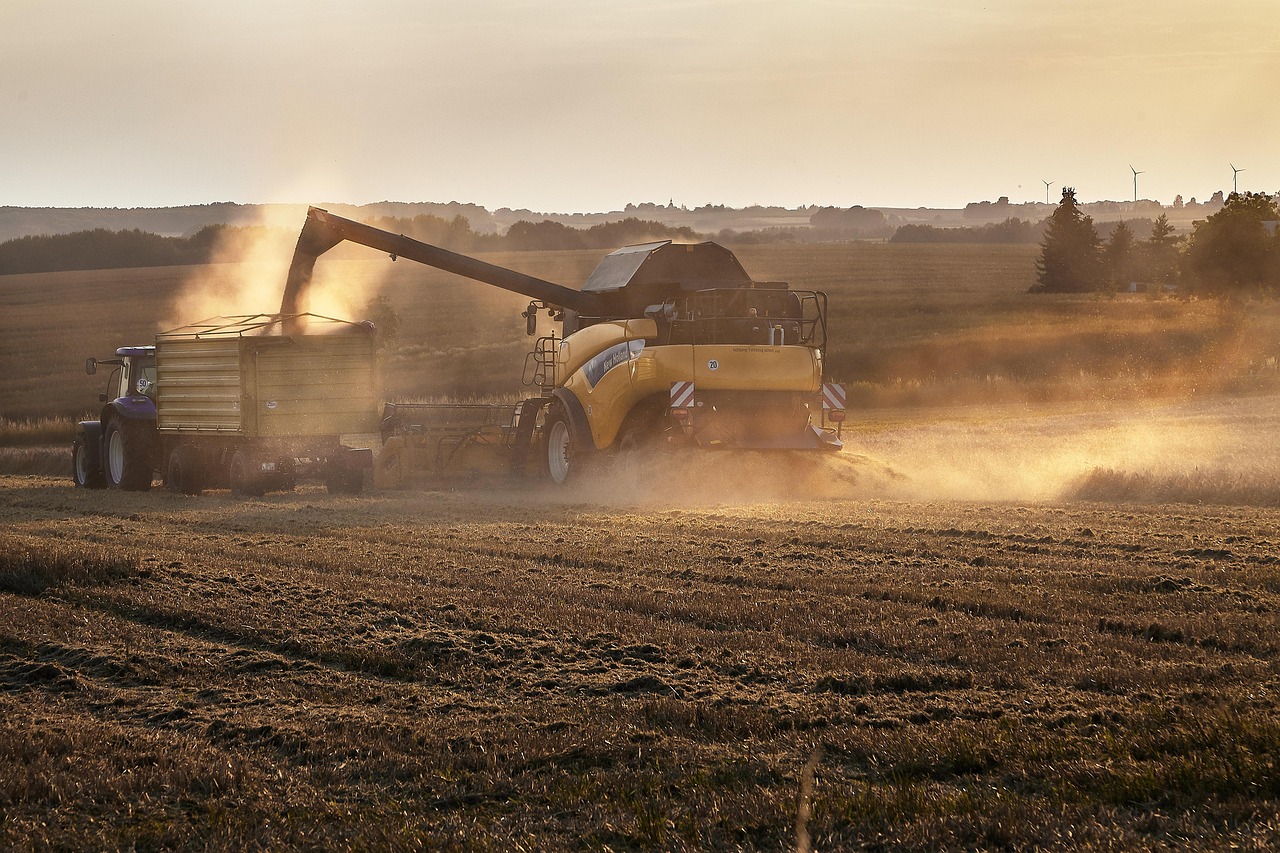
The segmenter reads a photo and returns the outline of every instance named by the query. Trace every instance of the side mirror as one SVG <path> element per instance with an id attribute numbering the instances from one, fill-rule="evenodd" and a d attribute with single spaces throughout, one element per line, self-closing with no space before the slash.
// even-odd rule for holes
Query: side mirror
<path id="1" fill-rule="evenodd" d="M 528 309 L 524 313 L 526 320 L 526 333 L 529 337 L 535 335 L 537 331 L 537 312 L 532 302 Z"/>
<path id="2" fill-rule="evenodd" d="M 85 366 L 85 372 L 89 375 L 94 375 L 97 371 L 97 363 L 96 358 L 91 357 L 86 359 Z"/>

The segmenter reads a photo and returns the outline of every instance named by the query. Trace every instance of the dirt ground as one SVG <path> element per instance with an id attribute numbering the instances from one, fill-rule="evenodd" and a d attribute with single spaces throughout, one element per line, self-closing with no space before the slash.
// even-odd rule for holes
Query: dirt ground
<path id="1" fill-rule="evenodd" d="M 66 480 L 2 477 L 0 481 L 0 835 L 1 847 L 273 848 L 290 847 L 700 849 L 1015 847 L 1268 849 L 1280 841 L 1279 509 L 977 495 L 971 500 L 883 497 L 903 476 L 878 458 L 873 436 L 848 468 L 881 494 L 803 495 L 823 473 L 771 466 L 751 497 L 738 465 L 719 462 L 663 485 L 632 472 L 566 493 L 528 484 L 331 497 L 315 486 L 259 499 L 75 491 Z"/>

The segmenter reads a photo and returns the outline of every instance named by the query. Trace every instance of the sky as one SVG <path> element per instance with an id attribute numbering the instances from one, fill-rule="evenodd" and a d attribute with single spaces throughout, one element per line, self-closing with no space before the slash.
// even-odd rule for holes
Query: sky
<path id="1" fill-rule="evenodd" d="M 977 200 L 1043 201 L 1074 185 L 1081 201 L 1132 199 L 1136 168 L 1139 197 L 1171 202 L 1231 190 L 1234 164 L 1241 190 L 1280 191 L 1280 3 L 1275 0 L 762 0 L 502 0 L 305 0 L 111 0 L 0 0 L 0 205 L 142 207 L 206 203 L 456 201 L 545 212 L 600 212 L 635 203 L 956 208 Z"/>

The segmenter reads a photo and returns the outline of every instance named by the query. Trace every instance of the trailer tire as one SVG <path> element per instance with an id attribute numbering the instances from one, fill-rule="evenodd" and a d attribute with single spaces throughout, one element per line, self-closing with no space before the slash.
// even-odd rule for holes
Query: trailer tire
<path id="1" fill-rule="evenodd" d="M 335 468 L 326 475 L 326 487 L 329 494 L 359 495 L 363 490 L 363 472 L 357 469 Z"/>
<path id="2" fill-rule="evenodd" d="M 100 464 L 96 464 L 90 453 L 91 449 L 87 437 L 84 433 L 78 433 L 73 442 L 72 454 L 73 458 L 72 472 L 75 488 L 96 489 L 105 488 L 106 483 L 105 475 Z"/>
<path id="3" fill-rule="evenodd" d="M 548 476 L 556 485 L 562 485 L 577 479 L 588 465 L 592 448 L 586 448 L 583 441 L 576 435 L 567 411 L 562 403 L 557 401 L 550 406 L 545 423 L 544 457 Z"/>
<path id="4" fill-rule="evenodd" d="M 114 418 L 107 427 L 105 444 L 106 456 L 103 467 L 105 471 L 107 484 L 114 489 L 129 491 L 149 491 L 152 485 L 153 469 L 152 461 L 154 441 L 152 426 L 147 422 Z"/>
<path id="5" fill-rule="evenodd" d="M 243 497 L 249 496 L 256 497 L 263 496 L 265 489 L 260 477 L 255 476 L 247 453 L 238 449 L 233 453 L 229 468 L 229 483 L 232 496 Z"/>
<path id="6" fill-rule="evenodd" d="M 204 488 L 203 476 L 196 453 L 190 446 L 183 444 L 176 446 L 169 456 L 166 468 L 165 483 L 170 492 L 191 495 L 201 495 Z"/>

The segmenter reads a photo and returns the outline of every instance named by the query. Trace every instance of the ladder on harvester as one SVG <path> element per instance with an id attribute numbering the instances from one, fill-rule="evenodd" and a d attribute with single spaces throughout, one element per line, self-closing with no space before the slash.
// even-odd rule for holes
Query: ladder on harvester
<path id="1" fill-rule="evenodd" d="M 545 396 L 557 386 L 557 371 L 559 355 L 562 340 L 553 335 L 538 338 L 532 351 L 527 354 L 521 383 L 527 386 L 537 386 Z"/>

